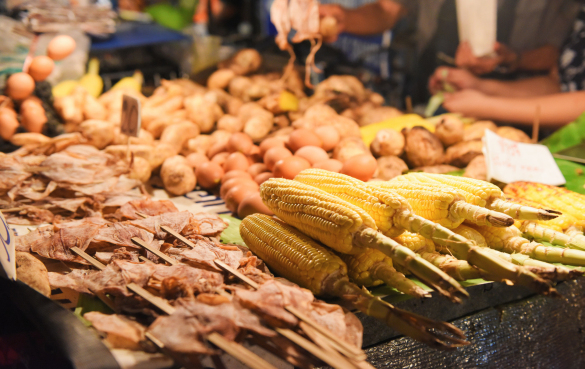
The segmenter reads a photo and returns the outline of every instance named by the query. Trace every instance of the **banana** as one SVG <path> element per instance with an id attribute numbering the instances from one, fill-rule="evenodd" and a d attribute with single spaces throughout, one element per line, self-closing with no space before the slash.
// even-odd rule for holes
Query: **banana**
<path id="1" fill-rule="evenodd" d="M 81 86 L 85 88 L 88 93 L 95 98 L 99 97 L 103 89 L 103 81 L 99 74 L 99 60 L 93 57 L 89 62 L 87 72 L 82 78 L 78 81 Z"/>
<path id="2" fill-rule="evenodd" d="M 52 93 L 54 98 L 59 98 L 64 97 L 70 95 L 77 86 L 79 86 L 79 82 L 76 80 L 67 80 L 59 83 L 52 88 Z"/>
<path id="3" fill-rule="evenodd" d="M 143 74 L 139 71 L 135 71 L 133 76 L 129 77 L 124 77 L 113 86 L 110 90 L 123 89 L 133 89 L 140 93 L 143 81 Z"/>

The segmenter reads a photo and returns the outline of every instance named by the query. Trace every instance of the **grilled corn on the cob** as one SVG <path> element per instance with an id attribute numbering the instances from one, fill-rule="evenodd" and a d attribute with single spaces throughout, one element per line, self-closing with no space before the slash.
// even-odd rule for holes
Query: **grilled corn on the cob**
<path id="1" fill-rule="evenodd" d="M 396 308 L 350 282 L 347 273 L 347 268 L 341 259 L 332 252 L 296 229 L 277 219 L 265 215 L 255 214 L 245 218 L 240 225 L 240 232 L 247 246 L 265 261 L 272 270 L 305 288 L 309 289 L 316 295 L 339 296 L 349 301 L 358 309 L 366 314 L 382 320 L 387 324 L 400 332 L 437 348 L 448 349 L 467 344 L 463 332 L 449 323 L 437 322 Z M 453 338 L 440 333 L 434 334 L 430 329 L 453 334 Z"/>
<path id="2" fill-rule="evenodd" d="M 378 227 L 387 235 L 397 236 L 405 230 L 431 239 L 437 244 L 447 247 L 458 259 L 467 260 L 470 264 L 485 270 L 499 279 L 504 279 L 524 285 L 546 294 L 552 289 L 547 282 L 527 270 L 495 257 L 484 249 L 477 246 L 472 242 L 442 226 L 415 214 L 406 199 L 390 190 L 384 190 L 368 186 L 363 182 L 354 178 L 341 174 L 318 169 L 307 169 L 297 175 L 294 182 L 302 182 L 320 189 L 338 199 L 342 199 L 364 210 L 374 218 Z M 279 213 L 267 204 L 275 214 Z"/>
<path id="3" fill-rule="evenodd" d="M 421 281 L 457 303 L 463 297 L 468 296 L 467 292 L 454 280 L 434 266 L 418 256 L 410 250 L 378 232 L 374 220 L 362 209 L 326 192 L 314 187 L 292 180 L 274 178 L 263 183 L 259 191 L 265 204 L 280 218 L 309 236 L 321 242 L 336 251 L 347 254 L 358 254 L 369 248 L 376 248 L 392 258 L 393 262 L 409 270 L 418 277 Z"/>
<path id="4" fill-rule="evenodd" d="M 513 224 L 514 220 L 509 216 L 505 214 L 467 203 L 462 191 L 452 187 L 440 184 L 428 183 L 413 183 L 401 181 L 377 181 L 368 183 L 365 185 L 384 190 L 390 190 L 407 199 L 416 214 L 440 224 L 445 227 L 450 228 L 455 228 L 466 220 L 478 225 L 509 226 Z"/>
<path id="5" fill-rule="evenodd" d="M 504 213 L 515 219 L 534 220 L 538 219 L 545 220 L 556 218 L 560 213 L 554 210 L 540 209 L 520 205 L 512 203 L 506 200 L 502 191 L 495 185 L 485 181 L 469 178 L 446 175 L 427 173 L 409 173 L 394 178 L 393 181 L 403 181 L 442 184 L 457 188 L 462 191 L 468 203 Z"/>
<path id="6" fill-rule="evenodd" d="M 549 220 L 531 220 L 541 225 L 551 229 L 562 232 L 566 230 L 570 227 L 574 225 L 583 224 L 576 218 L 568 213 L 564 212 L 556 218 Z M 543 208 L 543 205 L 533 201 L 526 199 L 517 197 L 513 197 L 506 194 L 508 201 L 522 205 L 528 206 L 536 208 Z"/>
<path id="7" fill-rule="evenodd" d="M 519 228 L 524 237 L 538 241 L 545 241 L 552 244 L 581 250 L 585 250 L 585 236 L 583 236 L 582 232 L 569 230 L 565 233 L 554 230 L 531 221 L 516 221 L 515 226 Z"/>

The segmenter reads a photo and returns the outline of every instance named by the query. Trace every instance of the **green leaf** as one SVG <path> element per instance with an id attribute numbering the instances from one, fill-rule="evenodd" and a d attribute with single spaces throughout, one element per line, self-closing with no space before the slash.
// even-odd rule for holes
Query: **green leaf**
<path id="1" fill-rule="evenodd" d="M 93 311 L 97 311 L 106 314 L 110 314 L 114 313 L 106 304 L 97 297 L 81 293 L 80 292 L 78 303 L 73 315 L 77 316 L 86 326 L 91 326 L 91 323 L 87 320 L 83 318 L 83 314 Z"/>
<path id="2" fill-rule="evenodd" d="M 575 121 L 563 127 L 541 142 L 543 144 L 548 147 L 551 152 L 555 153 L 581 143 L 585 138 L 585 112 Z"/>
<path id="3" fill-rule="evenodd" d="M 246 246 L 246 245 L 241 237 L 239 232 L 239 228 L 241 220 L 236 218 L 229 215 L 220 214 L 219 216 L 225 220 L 229 221 L 229 226 L 222 233 L 220 239 L 222 243 L 237 244 L 237 245 Z"/>
<path id="4" fill-rule="evenodd" d="M 564 177 L 567 182 L 565 185 L 566 188 L 570 190 L 581 194 L 585 194 L 585 166 L 567 160 L 559 159 L 555 159 L 556 162 Z"/>

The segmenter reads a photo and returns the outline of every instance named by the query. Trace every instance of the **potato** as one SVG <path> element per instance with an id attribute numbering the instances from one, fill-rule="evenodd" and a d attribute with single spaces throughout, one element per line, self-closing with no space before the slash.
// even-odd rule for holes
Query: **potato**
<path id="1" fill-rule="evenodd" d="M 463 139 L 464 141 L 468 141 L 480 139 L 484 136 L 486 128 L 496 133 L 498 127 L 491 121 L 477 121 L 470 126 L 465 129 Z"/>
<path id="2" fill-rule="evenodd" d="M 445 159 L 445 163 L 461 168 L 465 167 L 469 164 L 471 160 L 477 156 L 482 155 L 482 149 L 483 145 L 481 140 L 476 140 L 472 141 L 463 141 L 459 143 L 448 148 L 446 152 Z"/>
<path id="3" fill-rule="evenodd" d="M 341 140 L 333 152 L 333 158 L 342 162 L 343 163 L 350 158 L 357 155 L 368 154 L 370 153 L 361 139 L 356 137 L 348 137 Z"/>
<path id="4" fill-rule="evenodd" d="M 247 134 L 255 143 L 259 142 L 267 136 L 271 130 L 273 126 L 273 118 L 265 116 L 257 116 L 251 118 L 245 122 L 245 124 L 243 132 Z"/>
<path id="5" fill-rule="evenodd" d="M 305 129 L 313 130 L 317 127 L 325 125 L 331 125 L 337 129 L 341 138 L 352 137 L 356 137 L 361 138 L 359 126 L 355 121 L 337 114 L 334 109 L 326 105 L 319 104 L 310 107 L 302 118 L 293 121 L 292 126 L 296 129 L 304 128 Z"/>
<path id="6" fill-rule="evenodd" d="M 188 164 L 186 160 L 183 156 L 177 155 L 168 158 L 164 161 L 161 168 L 160 175 L 164 185 L 165 190 L 174 195 L 179 196 L 183 195 L 194 190 L 196 185 L 196 178 L 193 169 Z"/>
<path id="7" fill-rule="evenodd" d="M 154 147 L 151 153 L 149 161 L 152 170 L 154 170 L 161 166 L 166 159 L 173 156 L 177 154 L 176 147 L 168 143 L 158 142 Z"/>
<path id="8" fill-rule="evenodd" d="M 207 87 L 210 89 L 218 88 L 219 89 L 224 89 L 228 86 L 230 82 L 236 75 L 234 71 L 230 69 L 219 69 L 210 75 L 207 81 Z"/>
<path id="9" fill-rule="evenodd" d="M 483 155 L 478 155 L 470 161 L 463 175 L 465 177 L 477 179 L 487 181 L 487 170 L 485 158 Z"/>
<path id="10" fill-rule="evenodd" d="M 387 106 L 380 106 L 382 107 L 377 107 L 369 110 L 364 114 L 360 117 L 359 124 L 361 126 L 365 126 L 371 124 L 378 123 L 388 119 L 397 117 L 403 115 L 401 111 L 395 108 Z"/>
<path id="11" fill-rule="evenodd" d="M 154 145 L 154 138 L 152 134 L 144 129 L 140 129 L 138 133 L 138 137 L 130 137 L 130 143 L 140 145 Z M 115 138 L 111 144 L 121 145 L 128 143 L 128 136 L 120 132 L 120 128 L 115 128 Z"/>
<path id="12" fill-rule="evenodd" d="M 378 170 L 375 176 L 376 178 L 384 180 L 389 180 L 400 175 L 409 169 L 406 164 L 403 160 L 396 156 L 383 156 L 377 159 Z"/>
<path id="13" fill-rule="evenodd" d="M 104 150 L 104 152 L 111 155 L 115 157 L 119 160 L 126 160 L 129 151 L 136 157 L 140 157 L 146 160 L 150 163 L 154 154 L 154 148 L 149 145 L 113 145 L 107 146 Z"/>
<path id="14" fill-rule="evenodd" d="M 185 97 L 185 104 L 188 119 L 197 124 L 202 132 L 205 133 L 212 131 L 215 124 L 219 118 L 223 115 L 223 111 L 217 103 L 207 101 L 201 96 L 195 96 Z"/>
<path id="15" fill-rule="evenodd" d="M 258 70 L 262 63 L 262 58 L 259 52 L 254 49 L 246 48 L 248 49 L 243 49 L 237 52 L 234 56 L 224 63 L 226 68 L 233 70 L 236 74 L 241 75 L 249 74 L 254 72 Z"/>
<path id="16" fill-rule="evenodd" d="M 532 142 L 529 136 L 524 132 L 518 129 L 512 127 L 505 126 L 497 128 L 496 133 L 501 137 L 509 139 L 513 141 L 525 143 L 530 143 Z"/>
<path id="17" fill-rule="evenodd" d="M 439 164 L 443 163 L 444 157 L 444 150 L 441 141 L 424 127 L 416 126 L 409 130 L 406 130 L 405 139 L 405 150 L 407 161 L 411 167 L 427 166 Z"/>
<path id="18" fill-rule="evenodd" d="M 183 149 L 183 155 L 187 155 L 191 153 L 199 153 L 206 154 L 209 149 L 214 143 L 214 138 L 210 135 L 202 134 L 194 138 L 189 139 Z"/>
<path id="19" fill-rule="evenodd" d="M 88 144 L 92 145 L 101 150 L 114 141 L 116 132 L 113 124 L 107 121 L 92 119 L 82 122 L 79 126 L 79 130 L 84 137 L 88 140 Z"/>
<path id="20" fill-rule="evenodd" d="M 194 138 L 199 135 L 200 131 L 199 126 L 195 124 L 189 122 L 185 122 L 177 124 L 166 127 L 162 134 L 160 140 L 161 143 L 165 143 L 171 145 L 176 149 L 176 153 L 180 152 L 183 147 L 188 140 Z"/>
<path id="21" fill-rule="evenodd" d="M 18 133 L 14 134 L 10 140 L 11 143 L 18 146 L 25 146 L 29 145 L 34 146 L 39 146 L 51 142 L 51 139 L 44 135 L 40 133 Z"/>
<path id="22" fill-rule="evenodd" d="M 377 157 L 384 156 L 399 156 L 403 153 L 405 144 L 405 139 L 402 133 L 396 131 L 392 129 L 383 129 L 378 131 L 375 137 L 370 146 L 370 149 L 373 155 Z"/>
<path id="23" fill-rule="evenodd" d="M 436 126 L 435 134 L 443 144 L 447 147 L 455 144 L 463 140 L 464 134 L 464 125 L 462 121 L 458 118 L 450 115 L 446 115 Z"/>
<path id="24" fill-rule="evenodd" d="M 83 109 L 83 116 L 85 120 L 92 119 L 97 119 L 102 120 L 106 119 L 108 112 L 104 105 L 99 102 L 98 100 L 88 93 L 84 96 Z"/>
<path id="25" fill-rule="evenodd" d="M 152 171 L 151 170 L 150 163 L 145 159 L 141 157 L 134 157 L 133 160 L 132 165 L 130 168 L 130 172 L 127 176 L 128 178 L 140 180 L 142 182 L 146 182 L 150 179 Z"/>
<path id="26" fill-rule="evenodd" d="M 244 126 L 244 122 L 237 117 L 227 114 L 219 119 L 217 123 L 217 130 L 223 130 L 234 133 L 243 131 Z"/>
<path id="27" fill-rule="evenodd" d="M 241 76 L 237 76 L 231 80 L 228 87 L 228 90 L 231 95 L 244 101 L 249 101 L 250 99 L 248 93 L 248 91 L 252 88 L 253 84 L 252 80 L 250 78 Z"/>
<path id="28" fill-rule="evenodd" d="M 28 252 L 22 252 L 16 251 L 15 255 L 16 271 L 16 278 L 45 296 L 49 297 L 51 294 L 51 288 L 49 282 L 48 272 L 47 269 L 43 263 Z"/>

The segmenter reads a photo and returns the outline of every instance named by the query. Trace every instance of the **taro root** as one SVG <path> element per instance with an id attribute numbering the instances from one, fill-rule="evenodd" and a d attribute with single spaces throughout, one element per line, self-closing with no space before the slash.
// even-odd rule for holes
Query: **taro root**
<path id="1" fill-rule="evenodd" d="M 496 132 L 499 136 L 513 141 L 526 143 L 530 143 L 532 142 L 529 136 L 524 132 L 518 129 L 512 127 L 504 126 L 497 128 Z"/>
<path id="2" fill-rule="evenodd" d="M 472 159 L 466 169 L 463 175 L 465 177 L 477 179 L 482 180 L 487 180 L 487 170 L 485 158 L 482 154 Z"/>
<path id="3" fill-rule="evenodd" d="M 480 139 L 484 136 L 486 128 L 496 133 L 498 127 L 491 121 L 477 121 L 470 126 L 465 129 L 463 139 L 464 141 L 468 141 Z"/>
<path id="4" fill-rule="evenodd" d="M 378 131 L 375 137 L 370 146 L 370 150 L 376 157 L 393 155 L 395 156 L 399 156 L 403 153 L 405 144 L 405 139 L 401 132 L 391 129 L 383 129 Z"/>
<path id="5" fill-rule="evenodd" d="M 438 123 L 436 127 L 435 134 L 443 144 L 447 147 L 455 144 L 463 140 L 464 132 L 464 124 L 459 118 L 452 116 L 447 115 Z"/>
<path id="6" fill-rule="evenodd" d="M 447 149 L 445 157 L 445 163 L 458 167 L 462 168 L 468 165 L 472 159 L 473 159 L 477 156 L 482 155 L 482 149 L 483 145 L 481 140 L 476 140 L 472 141 L 464 141 L 452 146 Z"/>
<path id="7" fill-rule="evenodd" d="M 400 175 L 404 172 L 408 170 L 408 167 L 404 161 L 396 156 L 383 156 L 377 159 L 378 169 L 377 173 L 375 177 L 382 180 L 389 180 Z"/>
<path id="8" fill-rule="evenodd" d="M 405 150 L 407 161 L 410 167 L 430 166 L 443 163 L 444 161 L 444 150 L 441 141 L 424 127 L 416 126 L 411 129 L 405 130 Z"/>

